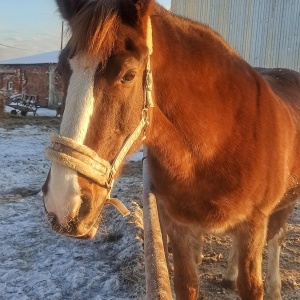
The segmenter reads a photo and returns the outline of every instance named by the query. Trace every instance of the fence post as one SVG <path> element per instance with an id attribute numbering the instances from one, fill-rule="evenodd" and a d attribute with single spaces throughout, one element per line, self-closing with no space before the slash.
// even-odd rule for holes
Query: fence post
<path id="1" fill-rule="evenodd" d="M 151 183 L 148 170 L 147 149 L 144 145 L 143 174 L 143 211 L 144 233 L 144 244 L 145 262 L 146 284 L 146 300 L 171 300 L 172 296 L 168 270 L 165 255 L 163 242 L 155 195 L 151 192 Z"/>

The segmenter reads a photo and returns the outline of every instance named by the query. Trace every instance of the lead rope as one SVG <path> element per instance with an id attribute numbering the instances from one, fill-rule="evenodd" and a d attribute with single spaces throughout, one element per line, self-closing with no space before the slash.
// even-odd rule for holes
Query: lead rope
<path id="1" fill-rule="evenodd" d="M 119 199 L 110 197 L 111 192 L 114 182 L 115 175 L 119 167 L 129 150 L 142 133 L 144 133 L 143 139 L 145 139 L 145 128 L 149 123 L 149 108 L 154 106 L 152 95 L 152 78 L 150 57 L 153 51 L 152 40 L 152 29 L 150 17 L 149 16 L 147 30 L 147 38 L 146 43 L 149 50 L 146 71 L 144 91 L 144 103 L 141 120 L 134 132 L 127 138 L 118 154 L 111 165 L 109 162 L 99 157 L 97 153 L 85 145 L 81 145 L 69 138 L 57 135 L 51 135 L 51 145 L 46 149 L 45 154 L 51 161 L 72 169 L 95 181 L 98 184 L 107 188 L 108 193 L 105 205 L 112 205 L 120 212 L 123 217 L 130 215 L 130 211 L 126 207 Z"/>

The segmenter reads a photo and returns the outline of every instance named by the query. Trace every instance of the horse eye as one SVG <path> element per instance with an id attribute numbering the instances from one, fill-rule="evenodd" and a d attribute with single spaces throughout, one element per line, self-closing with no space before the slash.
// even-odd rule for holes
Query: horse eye
<path id="1" fill-rule="evenodd" d="M 123 77 L 122 76 L 121 83 L 128 83 L 132 81 L 133 81 L 133 80 L 135 77 L 136 73 L 133 71 L 132 70 L 128 71 Z"/>

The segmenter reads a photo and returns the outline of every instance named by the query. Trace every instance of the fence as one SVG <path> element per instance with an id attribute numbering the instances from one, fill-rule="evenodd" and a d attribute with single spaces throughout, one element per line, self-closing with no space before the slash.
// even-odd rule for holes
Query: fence
<path id="1" fill-rule="evenodd" d="M 155 195 L 151 192 L 151 184 L 148 171 L 147 152 L 147 148 L 144 146 L 143 173 L 143 198 L 144 242 L 145 261 L 146 285 L 146 296 L 147 300 L 168 300 L 172 299 L 171 289 L 170 285 L 168 269 L 166 261 L 164 249 L 163 236 L 160 224 L 158 212 Z"/>

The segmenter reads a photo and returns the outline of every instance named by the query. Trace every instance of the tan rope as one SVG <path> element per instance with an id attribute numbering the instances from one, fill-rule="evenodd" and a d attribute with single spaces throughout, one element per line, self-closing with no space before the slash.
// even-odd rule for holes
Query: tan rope
<path id="1" fill-rule="evenodd" d="M 114 161 L 111 168 L 113 173 L 115 173 L 118 169 L 125 157 L 128 152 L 136 140 L 139 138 L 143 131 L 146 124 L 146 121 L 143 117 L 135 130 L 128 138 L 123 145 L 122 149 L 120 151 L 114 160 Z"/>
<path id="2" fill-rule="evenodd" d="M 111 199 L 107 199 L 105 205 L 111 205 L 115 207 L 123 217 L 129 216 L 130 214 L 130 212 L 126 207 L 119 199 L 115 198 L 109 198 Z"/>
<path id="3" fill-rule="evenodd" d="M 152 55 L 153 51 L 153 41 L 152 26 L 151 19 L 149 16 L 148 20 L 147 29 L 147 37 L 146 44 L 148 49 L 149 55 L 150 56 Z"/>
<path id="4" fill-rule="evenodd" d="M 64 137 L 57 135 L 52 135 L 51 138 L 51 142 L 59 144 L 60 146 L 64 146 L 70 148 L 70 150 L 75 151 L 84 155 L 84 156 L 89 158 L 93 160 L 95 164 L 100 164 L 98 165 L 104 166 L 102 167 L 108 169 L 111 167 L 109 163 L 105 160 L 99 157 L 97 153 L 93 150 L 87 146 L 79 144 L 72 139 L 65 137 Z"/>
<path id="5" fill-rule="evenodd" d="M 147 107 L 154 107 L 154 104 L 152 96 L 153 85 L 153 81 L 151 67 L 151 60 L 150 58 L 153 52 L 153 41 L 152 26 L 151 19 L 149 16 L 148 20 L 147 33 L 147 37 L 146 44 L 148 48 L 148 58 L 147 67 L 146 71 L 147 71 L 146 77 L 145 94 L 145 100 L 144 100 Z"/>
<path id="6" fill-rule="evenodd" d="M 64 137 L 56 135 L 52 135 L 51 138 L 52 143 L 46 150 L 46 155 L 51 161 L 72 169 L 77 171 L 82 174 L 91 179 L 102 186 L 105 186 L 106 188 L 110 188 L 108 181 L 111 171 L 111 167 L 109 163 L 105 160 L 100 158 L 93 150 L 83 145 L 77 144 L 74 140 Z M 130 215 L 130 211 L 126 207 L 121 201 L 115 198 L 107 199 L 105 205 L 113 205 L 120 213 L 124 217 Z"/>
<path id="7" fill-rule="evenodd" d="M 86 146 L 77 144 L 74 140 L 64 137 L 55 135 L 51 135 L 51 144 L 46 150 L 46 155 L 50 160 L 59 164 L 77 171 L 82 174 L 98 183 L 103 186 L 107 186 L 107 180 L 111 171 L 111 167 L 109 163 L 99 157 L 96 152 Z"/>
<path id="8" fill-rule="evenodd" d="M 108 197 L 109 197 L 106 201 L 106 205 L 112 205 L 120 212 L 123 217 L 128 216 L 130 212 L 121 201 L 115 198 L 110 199 L 110 191 L 112 187 L 115 174 L 127 153 L 134 143 L 139 137 L 143 131 L 147 121 L 143 115 L 142 118 L 138 126 L 125 142 L 119 153 L 115 159 L 112 167 L 109 162 L 99 157 L 95 151 L 84 145 L 80 145 L 73 140 L 69 138 L 56 135 L 51 135 L 51 145 L 46 150 L 46 155 L 51 161 L 72 169 L 80 173 L 93 180 L 100 185 L 105 187 L 109 190 Z"/>

